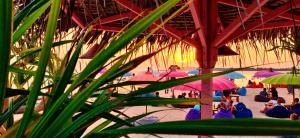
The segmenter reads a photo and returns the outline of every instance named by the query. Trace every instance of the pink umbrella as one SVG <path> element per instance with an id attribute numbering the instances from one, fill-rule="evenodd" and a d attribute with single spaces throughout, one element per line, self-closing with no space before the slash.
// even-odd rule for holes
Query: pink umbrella
<path id="1" fill-rule="evenodd" d="M 254 75 L 253 77 L 258 78 L 265 78 L 280 74 L 283 74 L 280 72 L 268 70 L 263 70 L 261 71 L 257 71 Z"/>
<path id="2" fill-rule="evenodd" d="M 212 90 L 226 90 L 230 89 L 237 88 L 235 84 L 233 82 L 226 78 L 222 76 L 218 77 L 214 77 L 213 80 L 213 86 Z M 177 90 L 189 91 L 194 90 L 202 90 L 201 85 L 201 80 L 197 81 L 196 81 L 184 84 L 185 85 L 179 85 L 172 88 L 170 89 Z"/>
<path id="3" fill-rule="evenodd" d="M 185 72 L 180 72 L 173 70 L 175 71 L 170 71 L 162 73 L 158 76 L 162 77 L 184 77 L 189 75 Z"/>
<path id="4" fill-rule="evenodd" d="M 159 77 L 148 72 L 144 72 L 146 73 L 136 75 L 129 79 L 129 81 L 156 81 L 160 80 L 160 77 Z M 143 86 L 147 86 L 149 84 L 140 84 Z"/>

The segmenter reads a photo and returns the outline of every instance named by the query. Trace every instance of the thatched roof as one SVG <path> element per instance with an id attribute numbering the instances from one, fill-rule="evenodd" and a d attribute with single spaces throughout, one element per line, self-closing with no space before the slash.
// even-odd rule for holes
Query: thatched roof
<path id="1" fill-rule="evenodd" d="M 218 37 L 222 37 L 223 34 L 233 26 L 236 21 L 239 23 L 237 28 L 224 40 L 220 41 L 217 45 L 222 46 L 228 43 L 239 43 L 240 41 L 247 40 L 254 41 L 261 40 L 262 42 L 275 43 L 279 37 L 284 37 L 288 35 L 293 35 L 291 28 L 300 24 L 300 0 L 217 0 L 217 11 L 207 11 L 210 12 L 217 12 L 218 26 Z M 100 47 L 113 35 L 120 30 L 134 18 L 138 16 L 144 16 L 168 0 L 66 0 L 63 5 L 62 9 L 61 19 L 59 24 L 60 30 L 67 30 L 76 26 L 79 30 L 90 24 L 96 25 L 94 31 L 91 35 L 90 44 L 100 36 L 104 40 L 97 43 Z M 199 44 L 199 35 L 197 32 L 200 28 L 195 27 L 195 21 L 191 7 L 187 8 L 174 18 L 169 21 L 165 26 L 147 41 L 151 43 L 171 43 L 182 38 L 187 36 L 183 42 L 188 46 L 195 44 Z M 187 2 L 186 0 L 182 0 L 166 15 L 161 18 L 162 21 Z M 258 7 L 254 11 L 254 7 Z"/>

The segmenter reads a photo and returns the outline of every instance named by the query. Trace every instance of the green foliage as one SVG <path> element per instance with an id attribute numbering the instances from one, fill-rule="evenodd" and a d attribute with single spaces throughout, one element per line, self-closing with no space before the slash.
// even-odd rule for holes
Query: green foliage
<path id="1" fill-rule="evenodd" d="M 135 126 L 131 123 L 146 116 L 160 111 L 155 111 L 135 116 L 122 119 L 121 115 L 126 116 L 125 114 L 116 111 L 118 108 L 149 105 L 158 106 L 169 104 L 194 104 L 202 102 L 196 99 L 143 98 L 135 97 L 139 95 L 166 89 L 178 85 L 198 80 L 202 80 L 225 74 L 235 70 L 189 77 L 160 82 L 126 82 L 114 84 L 115 80 L 119 78 L 125 73 L 132 70 L 145 61 L 160 52 L 163 48 L 139 57 L 131 58 L 135 51 L 142 46 L 149 37 L 173 17 L 188 6 L 190 1 L 185 4 L 178 10 L 164 20 L 158 27 L 154 29 L 140 41 L 135 44 L 131 43 L 134 39 L 147 30 L 148 27 L 158 20 L 181 0 L 169 0 L 123 32 L 112 37 L 104 47 L 88 64 L 82 71 L 77 74 L 74 73 L 82 48 L 87 42 L 89 34 L 92 30 L 94 26 L 89 26 L 83 30 L 74 40 L 56 41 L 55 37 L 57 29 L 57 23 L 61 6 L 61 0 L 34 0 L 20 10 L 13 17 L 11 0 L 0 0 L 0 61 L 4 61 L 0 66 L 0 90 L 0 102 L 2 108 L 4 100 L 10 98 L 17 98 L 0 116 L 0 124 L 2 125 L 11 118 L 14 112 L 22 106 L 26 107 L 25 111 L 21 120 L 16 122 L 8 122 L 8 126 L 12 127 L 2 136 L 7 137 L 82 137 L 83 133 L 89 125 L 100 119 L 106 120 L 96 127 L 85 136 L 90 137 L 122 136 L 133 133 L 161 134 L 220 135 L 226 135 L 230 134 L 237 135 L 260 134 L 258 135 L 293 134 L 299 134 L 298 128 L 291 128 L 299 125 L 288 121 L 258 120 L 209 120 L 190 122 L 168 122 L 142 126 Z M 58 60 L 57 70 L 49 70 L 55 66 L 51 61 L 57 58 L 52 52 L 52 48 L 60 46 L 71 42 L 72 46 L 62 60 Z M 132 92 L 128 94 L 109 93 L 106 89 L 140 84 L 149 83 L 147 87 Z M 46 29 L 42 36 L 27 35 L 30 33 L 29 28 L 34 27 L 36 22 L 46 15 L 47 19 L 47 24 Z M 42 96 L 47 97 L 48 101 L 42 114 L 34 112 L 34 109 L 38 100 L 38 96 Z M 112 61 L 108 61 L 129 44 L 131 48 L 127 52 Z M 19 52 L 17 46 L 30 39 L 23 39 L 23 36 L 31 38 L 33 42 L 28 46 L 21 47 Z M 108 67 L 108 63 L 111 67 L 99 77 L 95 77 L 100 68 Z M 19 89 L 13 89 L 7 86 L 8 82 L 14 80 Z M 94 94 L 97 90 L 101 90 L 101 94 L 96 94 L 95 101 L 88 101 Z M 42 37 L 42 47 L 37 47 L 37 37 Z M 264 122 L 275 125 L 284 124 L 285 129 L 282 127 L 268 125 L 263 126 Z M 266 130 L 266 133 L 259 133 L 255 130 Z M 31 58 L 32 62 L 23 62 L 27 58 Z M 43 87 L 49 89 L 49 93 L 45 93 Z M 123 129 L 119 129 L 123 126 L 128 126 L 129 128 Z M 28 83 L 28 88 L 22 89 Z M 8 80 L 9 75 L 14 79 Z M 276 134 L 270 132 L 276 130 Z M 10 56 L 10 53 L 15 54 Z"/>

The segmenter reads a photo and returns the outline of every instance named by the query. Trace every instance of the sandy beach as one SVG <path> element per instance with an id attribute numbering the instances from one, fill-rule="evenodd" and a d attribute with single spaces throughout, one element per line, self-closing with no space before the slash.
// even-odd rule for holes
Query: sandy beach
<path id="1" fill-rule="evenodd" d="M 174 110 L 169 110 L 156 113 L 155 113 L 149 116 L 154 116 L 159 118 L 161 123 L 162 122 L 171 121 L 184 120 L 186 115 L 189 110 L 188 108 L 186 109 L 177 109 L 170 106 L 156 107 L 151 106 L 147 106 L 147 111 L 149 112 L 157 110 L 166 109 L 172 109 Z M 253 88 L 249 89 L 248 87 L 247 92 L 247 96 L 240 96 L 240 102 L 241 102 L 245 103 L 248 108 L 252 110 L 254 118 L 271 118 L 269 117 L 268 117 L 264 114 L 259 112 L 260 109 L 263 108 L 264 104 L 263 102 L 255 102 L 254 100 L 254 96 L 260 92 L 262 90 L 259 88 Z M 123 109 L 124 113 L 131 116 L 135 116 L 141 114 L 145 112 L 146 108 L 145 106 L 137 106 L 139 107 L 135 107 L 127 108 Z M 286 100 L 286 104 L 291 104 L 292 100 L 292 95 L 287 93 L 287 89 L 285 88 L 279 88 L 278 91 L 279 96 L 284 98 Z M 196 138 L 197 136 L 175 135 L 158 135 L 167 138 L 184 138 Z M 265 136 L 215 136 L 213 137 L 220 138 L 229 138 L 233 137 L 238 138 L 243 137 L 241 138 L 263 137 L 267 137 Z M 148 138 L 154 137 L 156 136 L 149 135 L 131 134 L 130 137 L 137 138 L 143 138 L 147 137 Z M 172 93 L 165 94 L 165 92 L 161 91 L 160 94 L 161 97 L 170 97 Z M 96 126 L 96 124 L 92 125 L 92 127 L 91 125 L 87 131 L 91 130 L 92 128 Z M 181 92 L 179 91 L 175 91 L 175 95 L 181 94 Z M 299 93 L 296 89 L 296 97 L 299 97 Z M 97 122 L 101 122 L 101 120 Z"/>

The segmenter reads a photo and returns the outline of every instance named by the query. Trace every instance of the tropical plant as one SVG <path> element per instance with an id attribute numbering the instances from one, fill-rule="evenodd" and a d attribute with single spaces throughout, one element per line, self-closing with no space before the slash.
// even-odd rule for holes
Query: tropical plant
<path id="1" fill-rule="evenodd" d="M 234 135 L 253 134 L 266 135 L 289 134 L 299 134 L 299 123 L 287 121 L 275 120 L 209 120 L 190 122 L 181 121 L 175 122 L 169 122 L 133 127 L 132 122 L 157 111 L 147 113 L 125 119 L 118 117 L 123 114 L 117 110 L 119 107 L 149 105 L 161 105 L 173 103 L 182 104 L 199 103 L 197 99 L 192 100 L 180 99 L 158 98 L 139 98 L 135 96 L 161 90 L 192 81 L 206 79 L 231 72 L 229 71 L 221 72 L 171 80 L 163 82 L 146 82 L 150 84 L 146 87 L 127 94 L 109 93 L 106 89 L 143 83 L 145 82 L 126 82 L 114 84 L 114 80 L 136 67 L 144 61 L 155 55 L 163 49 L 132 59 L 130 57 L 158 28 L 151 31 L 151 33 L 134 45 L 124 54 L 117 58 L 112 62 L 108 62 L 116 53 L 120 51 L 154 22 L 171 9 L 179 0 L 172 0 L 168 1 L 127 29 L 124 33 L 120 33 L 115 36 L 108 42 L 79 74 L 73 73 L 81 51 L 93 26 L 84 29 L 74 40 L 68 41 L 55 42 L 54 38 L 62 0 L 35 0 L 14 15 L 12 0 L 0 0 L 0 43 L 1 47 L 0 52 L 0 59 L 3 63 L 0 66 L 0 108 L 4 110 L 0 117 L 0 124 L 8 130 L 1 135 L 4 137 L 21 137 L 25 136 L 32 137 L 80 137 L 87 128 L 97 120 L 102 118 L 106 120 L 88 133 L 85 137 L 114 137 L 126 135 L 132 133 L 167 134 L 183 134 L 198 135 L 229 134 Z M 28 33 L 28 28 L 32 26 L 43 14 L 48 16 L 46 28 L 43 36 L 42 46 L 37 48 L 26 47 L 20 51 L 21 55 L 17 57 L 13 62 L 9 60 L 17 54 L 12 52 L 17 42 L 22 41 L 22 37 Z M 58 60 L 60 65 L 55 73 L 50 73 L 46 70 L 52 58 L 51 53 L 51 48 L 71 42 L 73 46 L 65 56 L 62 61 Z M 14 73 L 23 74 L 21 83 L 29 83 L 29 88 L 24 90 L 18 89 L 11 89 L 7 84 Z M 38 100 L 38 96 L 46 96 L 48 100 L 45 106 L 43 113 L 38 113 L 34 111 L 35 105 Z M 13 122 L 13 113 L 21 107 L 26 102 L 26 108 L 21 121 Z M 37 63 L 30 71 L 26 66 L 17 66 L 25 58 L 33 58 Z M 112 66 L 101 76 L 95 77 L 98 71 L 110 64 Z M 184 6 L 164 21 L 161 26 L 190 3 L 187 2 Z M 4 103 L 9 99 L 11 101 L 7 109 Z M 96 100 L 92 102 L 88 101 L 91 96 L 95 96 Z M 45 88 L 49 88 L 49 93 L 40 92 Z M 124 130 L 119 128 L 123 126 L 130 126 Z M 99 94 L 93 94 L 99 90 L 103 91 Z M 49 84 L 45 83 L 50 78 Z M 32 35 L 26 35 L 30 38 Z M 116 99 L 110 100 L 111 97 Z M 50 7 L 50 11 L 46 10 Z"/>

